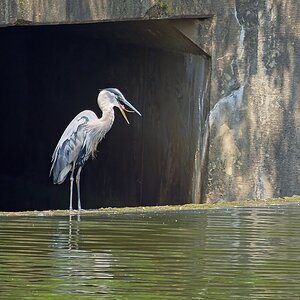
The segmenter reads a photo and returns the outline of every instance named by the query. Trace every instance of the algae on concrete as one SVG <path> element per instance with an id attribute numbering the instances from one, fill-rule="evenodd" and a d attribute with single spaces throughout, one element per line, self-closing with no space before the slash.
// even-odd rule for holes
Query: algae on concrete
<path id="1" fill-rule="evenodd" d="M 70 212 L 69 210 L 57 210 L 35 211 L 9 212 L 0 212 L 0 217 L 20 217 L 24 216 L 41 217 L 55 216 L 76 215 L 109 215 L 134 214 L 157 213 L 172 212 L 191 211 L 195 211 L 213 209 L 225 209 L 257 207 L 264 207 L 278 205 L 286 205 L 293 204 L 300 205 L 300 196 L 296 196 L 291 197 L 275 198 L 263 200 L 249 200 L 233 201 L 227 202 L 227 201 L 215 203 L 203 204 L 188 204 L 184 205 L 162 206 L 150 206 L 134 207 L 112 208 L 113 207 L 85 210 L 83 210 L 79 213 L 78 211 L 74 210 Z"/>

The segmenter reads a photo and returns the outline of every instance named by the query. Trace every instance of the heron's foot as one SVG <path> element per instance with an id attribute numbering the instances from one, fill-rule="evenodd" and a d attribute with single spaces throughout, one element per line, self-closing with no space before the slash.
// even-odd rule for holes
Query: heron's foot
<path id="1" fill-rule="evenodd" d="M 69 213 L 70 215 L 74 215 L 76 212 L 76 210 L 75 210 L 71 208 L 70 210 L 69 208 Z"/>

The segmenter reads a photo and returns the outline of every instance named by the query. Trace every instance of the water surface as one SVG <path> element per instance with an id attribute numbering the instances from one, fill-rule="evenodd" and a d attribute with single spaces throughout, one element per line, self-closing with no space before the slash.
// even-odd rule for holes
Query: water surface
<path id="1" fill-rule="evenodd" d="M 187 212 L 174 212 L 134 214 L 86 216 L 34 217 L 0 217 L 0 299 L 176 299 L 300 299 L 300 207 L 294 205 L 259 208 L 224 209 Z"/>

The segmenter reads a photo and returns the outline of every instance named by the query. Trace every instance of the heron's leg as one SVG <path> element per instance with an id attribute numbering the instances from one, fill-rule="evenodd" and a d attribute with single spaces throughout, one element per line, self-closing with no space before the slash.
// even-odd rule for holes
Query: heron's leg
<path id="1" fill-rule="evenodd" d="M 74 175 L 75 163 L 74 161 L 70 177 L 70 200 L 69 209 L 71 212 L 72 208 L 72 204 L 73 192 L 73 189 Z"/>
<path id="2" fill-rule="evenodd" d="M 76 177 L 77 192 L 78 198 L 78 209 L 80 212 L 81 208 L 80 193 L 80 175 L 82 168 L 82 167 L 81 165 L 78 169 Z"/>

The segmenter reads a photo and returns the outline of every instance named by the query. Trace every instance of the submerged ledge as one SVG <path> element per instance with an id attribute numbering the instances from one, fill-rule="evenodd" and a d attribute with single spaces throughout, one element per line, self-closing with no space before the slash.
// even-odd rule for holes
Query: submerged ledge
<path id="1" fill-rule="evenodd" d="M 108 214 L 106 215 L 115 214 L 145 213 L 169 212 L 184 211 L 190 211 L 212 209 L 220 209 L 250 207 L 263 207 L 277 205 L 297 204 L 300 205 L 300 196 L 295 196 L 291 197 L 275 198 L 263 200 L 249 200 L 233 201 L 221 202 L 209 204 L 187 204 L 183 205 L 163 206 L 128 207 L 118 208 L 104 208 L 84 210 L 80 211 L 80 215 L 91 215 Z M 73 210 L 70 214 L 69 210 L 47 210 L 45 211 L 30 211 L 8 212 L 0 212 L 0 216 L 8 216 L 12 217 L 17 216 L 35 216 L 39 217 L 48 216 L 52 216 L 77 215 L 79 211 Z"/>

